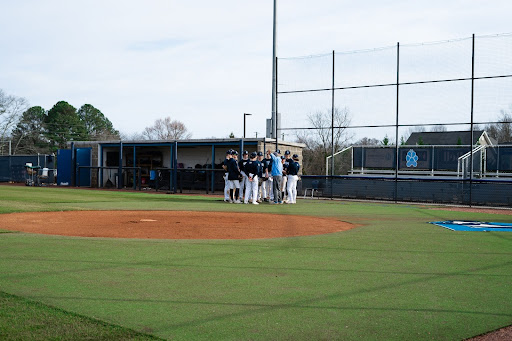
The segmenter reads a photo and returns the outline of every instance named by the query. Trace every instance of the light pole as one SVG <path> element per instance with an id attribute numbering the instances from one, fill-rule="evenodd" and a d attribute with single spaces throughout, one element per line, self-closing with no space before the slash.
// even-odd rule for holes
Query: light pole
<path id="1" fill-rule="evenodd" d="M 277 131 L 277 127 L 276 98 L 276 81 L 277 73 L 276 67 L 277 45 L 277 0 L 273 0 L 273 46 L 272 53 L 273 51 L 272 60 L 272 93 L 271 116 L 271 133 L 270 138 L 275 133 L 276 145 L 278 140 Z"/>
<path id="2" fill-rule="evenodd" d="M 244 140 L 246 137 L 246 116 L 249 116 L 253 114 L 248 113 L 244 113 L 244 121 L 243 136 Z"/>

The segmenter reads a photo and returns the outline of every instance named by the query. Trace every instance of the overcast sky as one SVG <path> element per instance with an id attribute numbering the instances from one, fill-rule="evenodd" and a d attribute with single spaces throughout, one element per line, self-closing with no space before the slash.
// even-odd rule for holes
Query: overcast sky
<path id="1" fill-rule="evenodd" d="M 256 131 L 261 138 L 265 132 L 265 120 L 271 113 L 272 19 L 273 2 L 269 0 L 205 0 L 187 1 L 161 0 L 157 1 L 63 0 L 0 0 L 0 87 L 6 94 L 25 97 L 32 106 L 41 106 L 48 110 L 61 99 L 77 108 L 87 103 L 99 108 L 113 123 L 115 128 L 128 135 L 139 132 L 159 118 L 169 116 L 185 123 L 194 138 L 227 137 L 231 131 L 241 137 L 243 129 L 243 113 L 253 113 L 247 120 L 247 136 L 253 137 Z M 278 57 L 304 56 L 339 51 L 347 51 L 402 44 L 437 41 L 482 35 L 512 32 L 511 20 L 512 4 L 510 0 L 351 1 L 333 0 L 278 0 Z"/>

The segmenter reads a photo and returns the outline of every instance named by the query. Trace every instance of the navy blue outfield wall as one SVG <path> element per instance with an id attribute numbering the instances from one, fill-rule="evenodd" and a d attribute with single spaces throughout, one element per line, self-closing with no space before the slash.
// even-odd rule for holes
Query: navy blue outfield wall
<path id="1" fill-rule="evenodd" d="M 302 176 L 301 186 L 303 191 L 310 188 L 316 189 L 317 196 L 340 198 L 355 199 L 389 200 L 448 204 L 476 205 L 491 206 L 512 206 L 512 181 L 502 180 L 461 179 L 451 178 L 398 178 L 396 182 L 394 177 L 337 176 L 332 177 L 322 176 Z"/>
<path id="2" fill-rule="evenodd" d="M 299 186 L 299 193 L 304 193 L 305 189 L 316 188 L 315 196 L 354 199 L 389 200 L 449 204 L 496 206 L 505 206 L 512 207 L 512 181 L 499 179 L 465 179 L 433 177 L 413 178 L 399 177 L 395 183 L 395 177 L 369 176 L 302 176 Z M 38 165 L 38 155 L 31 156 L 0 156 L 0 182 L 16 181 L 24 183 L 26 175 L 25 165 L 28 161 L 34 165 Z M 54 169 L 53 160 L 49 161 L 46 155 L 39 155 L 39 165 Z M 222 191 L 223 186 L 222 173 L 215 180 L 215 191 Z M 197 189 L 205 187 L 200 186 L 203 182 L 198 177 L 196 185 L 191 187 Z M 188 188 L 184 177 L 183 187 Z M 505 162 L 506 158 L 502 157 L 500 161 Z"/>
<path id="3" fill-rule="evenodd" d="M 24 182 L 26 178 L 26 172 L 25 163 L 32 163 L 33 166 L 41 166 L 41 168 L 46 167 L 51 169 L 54 168 L 54 158 L 47 155 L 40 154 L 42 155 L 22 155 L 0 156 L 0 182 Z"/>
<path id="4" fill-rule="evenodd" d="M 417 162 L 414 168 L 418 170 L 451 171 L 457 171 L 460 157 L 470 151 L 469 146 L 399 146 L 399 169 L 404 170 L 408 169 L 406 155 L 412 148 L 418 157 Z M 356 169 L 360 168 L 379 169 L 394 169 L 396 166 L 396 151 L 394 147 L 387 147 L 359 146 L 353 148 L 353 162 L 352 167 Z M 485 149 L 485 156 L 483 159 L 485 163 L 485 169 L 489 172 L 499 171 L 504 172 L 512 172 L 512 146 L 506 145 L 500 146 L 487 146 Z M 481 152 L 475 150 L 475 157 L 482 158 Z"/>

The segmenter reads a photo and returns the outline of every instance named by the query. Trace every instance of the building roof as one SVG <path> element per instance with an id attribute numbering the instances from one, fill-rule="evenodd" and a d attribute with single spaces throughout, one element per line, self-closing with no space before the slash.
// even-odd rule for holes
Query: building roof
<path id="1" fill-rule="evenodd" d="M 413 132 L 406 142 L 406 145 L 420 145 L 418 144 L 427 145 L 475 145 L 484 134 L 487 135 L 484 131 L 481 130 L 477 131 L 473 131 L 473 141 L 471 141 L 471 131 L 457 131 L 435 132 Z"/>
<path id="2" fill-rule="evenodd" d="M 209 145 L 229 144 L 238 145 L 242 140 L 246 143 L 265 143 L 269 145 L 275 144 L 275 139 L 263 138 L 248 138 L 244 139 L 238 138 L 212 138 L 208 139 L 192 139 L 170 140 L 129 140 L 89 141 L 70 141 L 66 143 L 70 146 L 72 142 L 76 145 L 98 145 L 119 144 L 121 141 L 123 144 L 150 145 L 154 145 L 159 144 L 166 145 L 166 144 L 178 142 L 179 145 L 196 145 L 200 144 L 204 145 L 208 144 Z M 288 146 L 301 148 L 305 148 L 305 144 L 302 143 L 279 140 L 278 141 L 279 146 Z"/>

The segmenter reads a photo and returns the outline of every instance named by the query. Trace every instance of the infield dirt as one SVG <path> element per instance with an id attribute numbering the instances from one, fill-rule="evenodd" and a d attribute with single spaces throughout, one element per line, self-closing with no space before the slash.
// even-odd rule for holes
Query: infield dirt
<path id="1" fill-rule="evenodd" d="M 158 239 L 261 239 L 315 235 L 339 232 L 355 228 L 355 225 L 335 219 L 306 216 L 253 213 L 202 212 L 192 211 L 66 211 L 64 212 L 41 212 L 15 213 L 2 215 L 2 229 L 32 233 L 55 235 L 89 237 Z"/>

